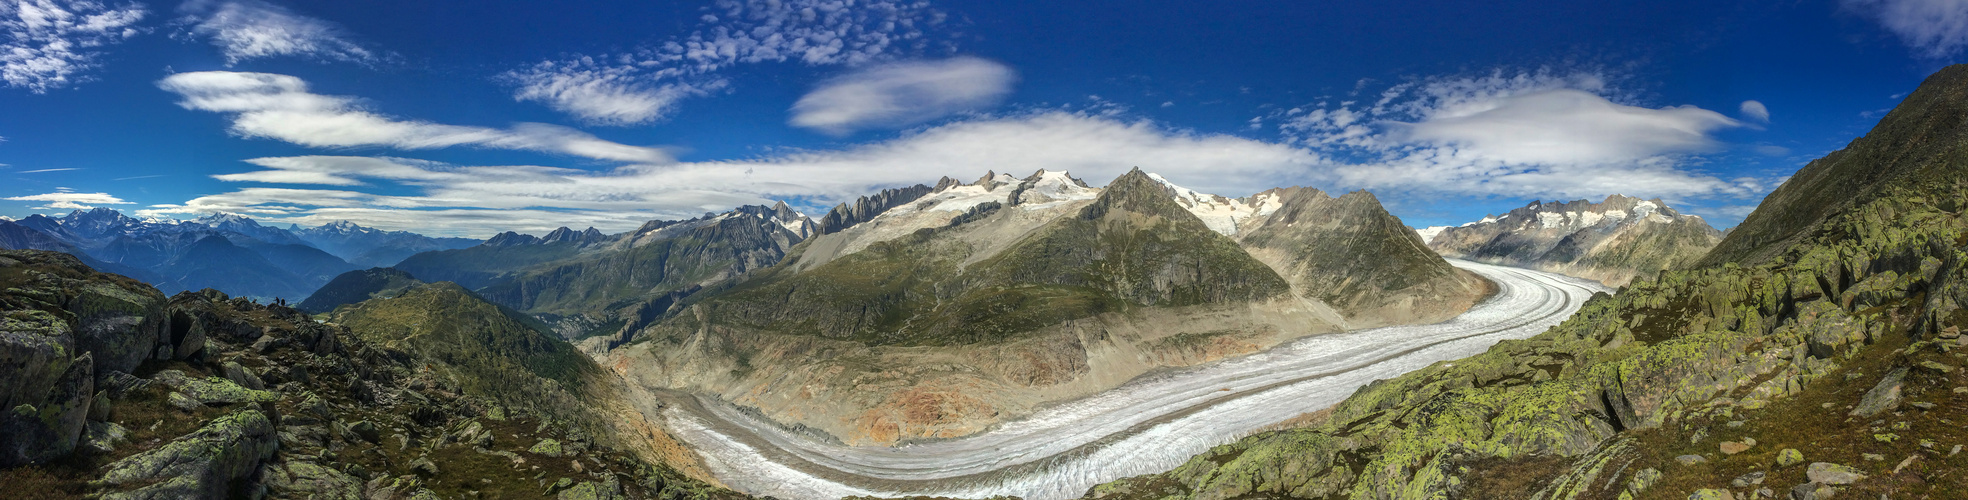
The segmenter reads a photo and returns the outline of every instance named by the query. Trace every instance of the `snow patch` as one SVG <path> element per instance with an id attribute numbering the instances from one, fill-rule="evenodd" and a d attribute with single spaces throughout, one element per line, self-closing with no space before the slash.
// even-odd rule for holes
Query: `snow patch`
<path id="1" fill-rule="evenodd" d="M 1251 198 L 1249 203 L 1243 200 L 1199 192 L 1174 184 L 1158 174 L 1148 173 L 1151 179 L 1166 186 L 1173 192 L 1175 201 L 1203 221 L 1209 229 L 1224 235 L 1237 235 L 1239 223 L 1245 220 L 1274 213 L 1282 204 L 1275 193 Z"/>
<path id="2" fill-rule="evenodd" d="M 1450 226 L 1432 226 L 1425 228 L 1415 230 L 1421 237 L 1425 244 L 1429 244 L 1444 231 Z"/>

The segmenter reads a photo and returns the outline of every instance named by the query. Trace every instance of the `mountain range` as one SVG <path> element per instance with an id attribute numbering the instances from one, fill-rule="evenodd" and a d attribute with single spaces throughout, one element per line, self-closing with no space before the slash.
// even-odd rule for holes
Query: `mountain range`
<path id="1" fill-rule="evenodd" d="M 613 336 L 586 340 L 583 346 L 649 389 L 704 392 L 777 421 L 849 443 L 880 444 L 966 435 L 1023 414 L 1048 402 L 1098 392 L 1159 367 L 1190 365 L 1252 352 L 1301 336 L 1384 324 L 1438 321 L 1458 314 L 1490 292 L 1487 282 L 1449 266 L 1366 192 L 1334 197 L 1305 188 L 1280 189 L 1236 199 L 1195 192 L 1136 169 L 1098 189 L 1064 172 L 1040 171 L 1024 178 L 993 172 L 968 183 L 945 178 L 936 185 L 897 189 L 838 208 L 828 218 L 854 224 L 820 224 L 821 231 L 789 247 L 783 258 L 677 298 L 673 293 Z M 488 298 L 502 301 L 497 285 L 485 288 Z"/>
<path id="2" fill-rule="evenodd" d="M 283 229 L 261 225 L 249 217 L 222 213 L 184 221 L 165 219 L 138 219 L 107 208 L 74 211 L 58 218 L 37 214 L 17 221 L 0 221 L 0 248 L 62 251 L 78 256 L 93 267 L 141 279 L 169 293 L 212 288 L 238 295 L 270 300 L 277 298 L 300 300 L 336 276 L 361 267 L 353 262 L 393 264 L 396 255 L 474 245 L 478 240 L 455 238 L 432 238 L 401 231 L 380 231 L 343 221 L 312 228 Z"/>
<path id="3" fill-rule="evenodd" d="M 1694 263 L 1722 240 L 1724 235 L 1697 216 L 1680 213 L 1659 199 L 1647 200 L 1613 194 L 1600 203 L 1578 200 L 1570 202 L 1534 202 L 1499 216 L 1495 214 L 1461 226 L 1425 228 L 1427 246 L 1444 256 L 1544 270 L 1599 281 L 1613 287 L 1623 286 L 1637 277 L 1651 276 L 1660 271 L 1681 268 Z"/>

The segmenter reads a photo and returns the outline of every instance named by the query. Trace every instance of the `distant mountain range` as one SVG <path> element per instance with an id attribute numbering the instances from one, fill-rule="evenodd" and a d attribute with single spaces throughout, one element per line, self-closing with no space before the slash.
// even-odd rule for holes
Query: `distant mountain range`
<path id="1" fill-rule="evenodd" d="M 212 288 L 234 295 L 267 299 L 303 299 L 337 275 L 366 266 L 387 265 L 416 252 L 466 247 L 479 241 L 461 238 L 432 238 L 407 232 L 366 228 L 344 221 L 311 228 L 264 226 L 245 216 L 222 213 L 185 221 L 166 219 L 138 219 L 107 208 L 74 211 L 61 217 L 35 215 L 19 220 L 0 220 L 0 248 L 62 251 L 77 256 L 93 267 L 150 282 L 165 293 Z"/>
<path id="2" fill-rule="evenodd" d="M 1583 200 L 1544 203 L 1534 202 L 1500 216 L 1494 215 L 1458 227 L 1434 227 L 1418 230 L 1432 249 L 1444 256 L 1545 270 L 1595 280 L 1618 288 L 1638 277 L 1650 277 L 1662 270 L 1679 269 L 1694 263 L 1723 240 L 1723 234 L 1697 216 L 1679 213 L 1659 199 L 1647 200 L 1614 194 L 1598 204 Z"/>

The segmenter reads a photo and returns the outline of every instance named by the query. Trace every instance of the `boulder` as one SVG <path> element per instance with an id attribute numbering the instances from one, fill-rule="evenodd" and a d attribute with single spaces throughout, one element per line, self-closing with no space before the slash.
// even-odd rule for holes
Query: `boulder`
<path id="1" fill-rule="evenodd" d="M 1734 496 L 1730 491 L 1721 489 L 1700 489 L 1690 494 L 1687 498 L 1689 500 L 1734 500 Z"/>
<path id="2" fill-rule="evenodd" d="M 1682 455 L 1676 457 L 1675 460 L 1685 466 L 1690 466 L 1707 462 L 1707 459 L 1699 455 Z"/>
<path id="3" fill-rule="evenodd" d="M 248 409 L 216 418 L 201 428 L 154 449 L 116 461 L 106 466 L 101 482 L 113 491 L 102 496 L 106 500 L 162 499 L 171 498 L 223 498 L 227 496 L 231 482 L 252 476 L 277 451 L 278 443 L 273 424 L 263 413 Z"/>
<path id="4" fill-rule="evenodd" d="M 1858 469 L 1843 465 L 1825 462 L 1811 463 L 1807 470 L 1807 477 L 1813 482 L 1834 485 L 1843 485 L 1850 484 L 1866 477 L 1864 473 Z"/>
<path id="5" fill-rule="evenodd" d="M 36 310 L 0 312 L 0 468 L 44 461 L 69 453 L 81 436 L 94 393 L 93 358 L 87 354 L 75 357 L 74 338 L 65 322 L 51 314 Z"/>
<path id="6" fill-rule="evenodd" d="M 79 448 L 98 454 L 108 454 L 114 451 L 116 446 L 127 441 L 128 437 L 128 430 L 120 425 L 112 422 L 90 421 L 86 425 L 86 430 L 81 442 Z"/>
<path id="7" fill-rule="evenodd" d="M 361 500 L 362 480 L 338 470 L 309 462 L 288 462 L 283 464 L 266 467 L 262 481 L 272 496 L 279 498 L 311 498 L 317 500 Z"/>
<path id="8" fill-rule="evenodd" d="M 1799 484 L 1792 488 L 1790 495 L 1792 500 L 1830 500 L 1838 490 L 1830 485 L 1814 482 L 1810 483 Z"/>
<path id="9" fill-rule="evenodd" d="M 1792 448 L 1787 448 L 1780 451 L 1777 456 L 1775 463 L 1777 467 L 1790 467 L 1804 462 L 1804 457 L 1800 451 Z"/>
<path id="10" fill-rule="evenodd" d="M 381 441 L 381 432 L 379 428 L 371 422 L 365 420 L 351 424 L 348 428 L 349 433 L 363 441 L 373 444 Z"/>
<path id="11" fill-rule="evenodd" d="M 1901 402 L 1903 381 L 1908 369 L 1903 367 L 1892 370 L 1876 385 L 1864 395 L 1859 403 L 1848 415 L 1857 417 L 1868 418 L 1897 408 Z"/>
<path id="12" fill-rule="evenodd" d="M 251 390 L 265 390 L 266 386 L 262 380 L 250 370 L 241 365 L 236 362 L 229 361 L 224 364 L 223 369 L 226 378 L 234 383 Z"/>
<path id="13" fill-rule="evenodd" d="M 551 457 L 559 457 L 568 455 L 561 442 L 555 439 L 547 438 L 538 442 L 528 450 L 531 453 L 543 455 Z"/>

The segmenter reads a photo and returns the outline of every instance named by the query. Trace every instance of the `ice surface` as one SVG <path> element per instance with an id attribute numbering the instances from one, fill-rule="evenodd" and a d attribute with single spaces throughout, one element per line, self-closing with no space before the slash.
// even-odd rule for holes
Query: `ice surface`
<path id="1" fill-rule="evenodd" d="M 1487 277 L 1498 284 L 1500 293 L 1455 319 L 1439 324 L 1392 327 L 1312 336 L 1255 354 L 1145 378 L 1093 396 L 1054 406 L 971 437 L 896 447 L 849 447 L 795 434 L 717 402 L 703 401 L 701 413 L 673 406 L 666 415 L 673 430 L 701 454 L 714 474 L 727 484 L 746 493 L 790 499 L 830 499 L 849 495 L 978 497 L 1010 494 L 1033 500 L 1075 499 L 1094 485 L 1115 479 L 1171 469 L 1194 455 L 1289 418 L 1335 404 L 1373 380 L 1393 377 L 1441 361 L 1477 355 L 1499 340 L 1532 337 L 1572 315 L 1593 292 L 1610 291 L 1599 284 L 1555 274 L 1452 260 L 1452 264 Z"/>

